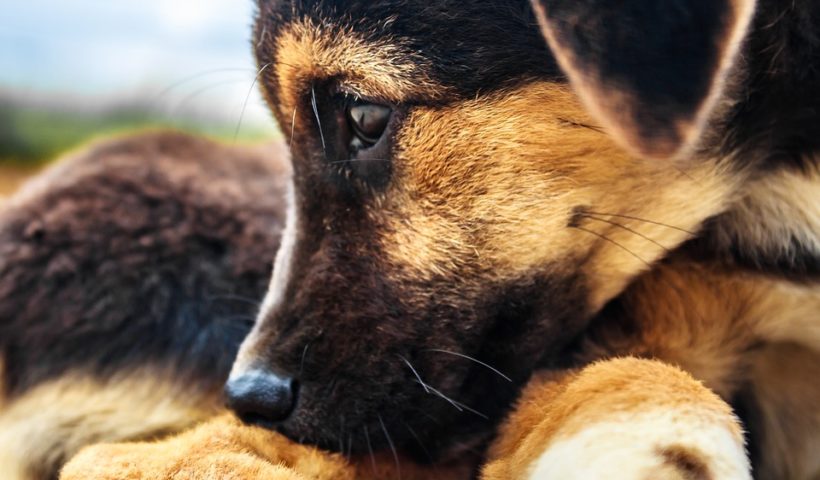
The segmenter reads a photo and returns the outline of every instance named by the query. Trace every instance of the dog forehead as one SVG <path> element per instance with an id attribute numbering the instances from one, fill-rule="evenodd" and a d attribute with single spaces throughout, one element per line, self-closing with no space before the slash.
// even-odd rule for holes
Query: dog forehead
<path id="1" fill-rule="evenodd" d="M 326 49 L 332 48 L 337 61 L 349 68 L 368 67 L 377 74 L 390 70 L 382 67 L 398 67 L 389 72 L 413 79 L 423 89 L 434 83 L 449 94 L 466 97 L 504 87 L 521 79 L 530 80 L 541 78 L 556 80 L 562 76 L 540 32 L 529 2 L 525 0 L 444 0 L 433 2 L 426 0 L 343 1 L 337 0 L 268 1 L 260 0 L 257 25 L 257 42 L 264 42 L 279 38 L 278 47 L 282 48 L 282 38 L 313 29 L 309 37 Z M 267 52 L 257 48 L 261 63 L 286 61 L 269 47 Z M 359 61 L 369 55 L 380 62 L 363 63 Z M 306 49 L 297 49 L 304 56 Z M 362 48 L 350 48 L 353 43 Z"/>

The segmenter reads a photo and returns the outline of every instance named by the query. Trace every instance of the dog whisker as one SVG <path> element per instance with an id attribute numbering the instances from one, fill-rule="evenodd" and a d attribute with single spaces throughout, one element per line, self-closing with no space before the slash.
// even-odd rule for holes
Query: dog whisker
<path id="1" fill-rule="evenodd" d="M 438 390 L 430 386 L 426 386 L 429 392 L 438 396 L 443 399 L 449 403 L 460 412 L 464 409 L 459 406 L 458 402 L 454 401 Z"/>
<path id="2" fill-rule="evenodd" d="M 408 424 L 406 422 L 402 422 L 405 427 L 414 439 L 418 444 L 427 458 L 432 465 L 434 462 L 433 458 L 429 451 L 413 428 Z"/>
<path id="3" fill-rule="evenodd" d="M 344 415 L 340 416 L 340 430 L 338 438 L 339 446 L 339 450 L 340 454 L 344 455 L 345 452 L 344 447 L 345 449 L 344 438 Z"/>
<path id="4" fill-rule="evenodd" d="M 460 412 L 467 411 L 485 419 L 489 419 L 488 416 L 472 408 L 461 402 L 455 400 L 449 397 L 440 391 L 429 385 L 427 387 L 431 393 L 441 398 L 449 403 Z"/>
<path id="5" fill-rule="evenodd" d="M 297 107 L 294 107 L 294 110 L 292 115 L 292 119 L 290 137 L 288 145 L 290 147 L 292 146 L 295 129 L 296 116 L 297 112 Z"/>
<path id="6" fill-rule="evenodd" d="M 377 470 L 375 456 L 373 451 L 372 444 L 368 431 L 367 427 L 366 425 L 363 429 L 369 454 L 371 461 L 371 468 L 375 476 Z"/>
<path id="7" fill-rule="evenodd" d="M 213 75 L 218 73 L 237 72 L 245 73 L 255 71 L 251 68 L 221 68 L 209 70 L 197 73 L 176 81 L 164 89 L 156 95 L 155 100 L 159 100 L 176 88 L 203 77 Z"/>
<path id="8" fill-rule="evenodd" d="M 432 416 L 431 414 L 424 410 L 420 408 L 415 407 L 411 409 L 413 411 L 421 415 L 422 415 L 429 420 L 437 425 L 442 425 L 441 420 L 436 417 Z"/>
<path id="9" fill-rule="evenodd" d="M 623 214 L 607 213 L 586 210 L 582 213 L 603 216 L 608 216 L 628 219 L 661 226 L 672 229 L 680 231 L 686 233 L 690 235 L 696 235 L 696 233 L 680 227 L 672 225 L 667 224 L 660 222 L 633 216 Z"/>
<path id="10" fill-rule="evenodd" d="M 392 439 L 382 419 L 381 415 L 377 415 L 379 422 L 384 433 L 391 450 L 395 463 L 397 470 L 397 475 L 400 480 L 401 478 L 401 467 L 399 457 L 396 449 Z"/>
<path id="11" fill-rule="evenodd" d="M 266 39 L 267 35 L 267 25 L 263 27 L 262 31 L 259 36 L 259 40 L 256 45 L 257 50 L 258 49 Z"/>
<path id="12" fill-rule="evenodd" d="M 315 91 L 315 87 L 311 85 L 311 103 L 314 115 L 316 119 L 321 141 L 322 147 L 325 157 L 327 157 L 326 144 L 325 138 L 324 136 L 319 113 Z"/>
<path id="13" fill-rule="evenodd" d="M 301 378 L 303 374 L 306 355 L 311 344 L 312 343 L 307 343 L 304 348 L 301 356 L 300 365 L 300 372 L 299 377 Z"/>
<path id="14" fill-rule="evenodd" d="M 337 386 L 338 380 L 338 376 L 334 376 L 330 381 L 325 388 L 326 392 L 326 398 L 327 398 L 331 397 L 335 390 Z"/>
<path id="15" fill-rule="evenodd" d="M 243 83 L 247 81 L 247 79 L 243 78 L 241 79 L 235 79 L 222 81 L 210 84 L 196 90 L 179 101 L 168 113 L 169 116 L 175 116 L 177 112 L 179 112 L 183 106 L 198 96 L 208 91 L 225 86 L 239 83 Z"/>
<path id="16" fill-rule="evenodd" d="M 572 227 L 596 236 L 618 247 L 651 268 L 652 266 L 649 262 L 622 244 L 599 233 L 579 226 Z M 661 282 L 677 292 L 680 299 L 683 303 L 687 303 L 687 299 L 692 306 L 694 302 L 675 285 L 661 278 Z M 705 318 L 696 308 L 692 308 L 691 311 L 698 316 L 701 321 L 705 322 Z"/>
<path id="17" fill-rule="evenodd" d="M 601 127 L 582 123 L 575 121 L 563 118 L 558 118 L 559 121 L 564 123 L 568 125 L 583 128 L 585 128 L 602 134 L 606 132 Z"/>
<path id="18" fill-rule="evenodd" d="M 616 241 L 611 239 L 606 236 L 592 230 L 583 227 L 577 226 L 571 227 L 580 230 L 595 236 L 621 249 L 629 254 L 644 264 L 648 267 L 652 267 L 651 263 L 644 259 L 633 251 L 622 244 Z"/>
<path id="19" fill-rule="evenodd" d="M 490 370 L 503 378 L 509 382 L 513 382 L 513 380 L 509 377 L 490 365 L 482 361 L 468 355 L 457 352 L 441 349 L 428 349 L 427 351 L 442 353 L 451 355 L 459 357 L 476 363 Z"/>
<path id="20" fill-rule="evenodd" d="M 259 69 L 251 84 L 245 97 L 234 134 L 233 142 L 235 143 L 238 137 L 241 127 L 244 115 L 251 95 L 256 84 L 261 76 L 273 63 L 267 63 Z"/>
<path id="21" fill-rule="evenodd" d="M 261 302 L 252 298 L 239 295 L 231 294 L 222 294 L 206 297 L 205 300 L 206 302 L 211 303 L 215 301 L 235 301 L 247 304 L 258 308 L 261 304 Z"/>
<path id="22" fill-rule="evenodd" d="M 668 253 L 670 250 L 659 242 L 644 234 L 626 226 L 612 221 L 586 214 L 581 214 L 581 216 L 587 218 L 609 224 L 634 234 L 656 245 Z"/>
<path id="23" fill-rule="evenodd" d="M 409 361 L 404 357 L 398 354 L 398 356 L 410 369 L 424 389 L 426 393 L 430 394 L 430 390 L 427 384 L 424 382 L 419 374 Z"/>

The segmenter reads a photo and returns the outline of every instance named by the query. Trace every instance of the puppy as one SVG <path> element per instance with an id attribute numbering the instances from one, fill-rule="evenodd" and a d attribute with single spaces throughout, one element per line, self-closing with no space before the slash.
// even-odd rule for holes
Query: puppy
<path id="1" fill-rule="evenodd" d="M 399 448 L 442 460 L 481 449 L 534 370 L 571 371 L 595 361 L 628 355 L 658 359 L 684 368 L 732 405 L 745 420 L 756 474 L 762 478 L 812 478 L 820 472 L 816 453 L 820 430 L 817 350 L 820 346 L 820 195 L 817 153 L 820 103 L 820 3 L 764 0 L 658 2 L 546 1 L 534 3 L 502 1 L 415 1 L 341 2 L 317 1 L 260 1 L 254 40 L 263 92 L 291 144 L 295 196 L 268 292 L 255 326 L 241 347 L 227 386 L 228 403 L 241 418 L 328 449 Z M 716 476 L 720 467 L 705 454 L 713 447 L 676 431 L 675 402 L 660 404 L 635 392 L 629 411 L 599 412 L 600 432 L 627 456 L 658 455 L 668 447 L 687 453 Z M 577 404 L 616 405 L 587 397 L 606 391 L 615 369 L 573 399 Z M 584 447 L 587 437 L 566 437 L 577 465 L 586 465 L 600 450 Z M 617 440 L 616 419 L 654 432 Z M 742 445 L 728 441 L 725 458 L 742 457 Z M 656 376 L 658 386 L 674 379 Z M 544 456 L 547 465 L 563 455 Z"/>
<path id="2" fill-rule="evenodd" d="M 820 437 L 817 376 L 820 240 L 818 141 L 820 5 L 809 1 L 638 1 L 627 5 L 590 1 L 438 1 L 392 0 L 361 2 L 260 0 L 255 39 L 262 89 L 291 146 L 293 194 L 271 282 L 255 324 L 242 345 L 226 388 L 227 404 L 246 422 L 273 428 L 295 440 L 353 454 L 392 448 L 431 462 L 472 456 L 487 460 L 487 478 L 611 475 L 640 479 L 648 470 L 686 478 L 745 478 L 750 460 L 758 478 L 812 478 L 820 473 L 816 450 Z M 551 378 L 528 415 L 513 416 L 513 441 L 484 449 L 534 371 Z M 723 399 L 725 409 L 717 408 L 695 380 L 634 360 L 615 360 L 626 355 L 655 359 L 682 367 Z M 741 417 L 749 438 L 748 459 L 728 405 Z"/>

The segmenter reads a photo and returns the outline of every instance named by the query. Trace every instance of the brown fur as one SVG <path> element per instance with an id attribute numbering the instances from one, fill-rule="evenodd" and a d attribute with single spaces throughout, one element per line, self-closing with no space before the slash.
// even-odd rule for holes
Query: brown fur
<path id="1" fill-rule="evenodd" d="M 94 446 L 85 450 L 68 464 L 61 475 L 61 480 L 164 480 L 172 478 L 183 478 L 191 480 L 239 479 L 246 480 L 350 480 L 409 479 L 452 479 L 467 478 L 467 472 L 464 465 L 420 467 L 404 459 L 398 466 L 390 455 L 381 454 L 372 458 L 363 458 L 350 462 L 339 454 L 332 454 L 310 447 L 296 444 L 282 436 L 260 428 L 249 428 L 229 415 L 223 415 L 197 428 L 171 439 L 156 443 Z"/>
<path id="2" fill-rule="evenodd" d="M 697 423 L 710 424 L 722 424 L 733 433 L 738 443 L 742 443 L 742 434 L 730 409 L 717 397 L 680 370 L 655 362 L 632 359 L 623 359 L 598 363 L 579 372 L 551 378 L 543 383 L 536 381 L 523 392 L 517 408 L 502 428 L 499 439 L 490 450 L 488 463 L 483 470 L 485 480 L 526 478 L 536 459 L 550 448 L 551 443 L 563 437 L 570 437 L 580 431 L 592 428 L 599 422 L 626 413 L 637 413 L 650 407 L 678 412 L 695 429 Z M 675 439 L 668 439 L 673 445 Z"/>
<path id="3" fill-rule="evenodd" d="M 687 448 L 678 446 L 665 447 L 660 453 L 665 459 L 667 464 L 676 471 L 681 473 L 685 480 L 709 480 L 712 478 L 706 465 L 700 460 L 698 452 L 694 452 Z"/>
<path id="4" fill-rule="evenodd" d="M 748 375 L 750 383 L 749 391 L 743 393 L 752 401 L 750 416 L 754 421 L 749 426 L 760 439 L 760 444 L 755 446 L 756 454 L 760 459 L 756 475 L 760 478 L 816 478 L 820 467 L 820 460 L 817 453 L 820 449 L 820 440 L 817 433 L 820 428 L 820 415 L 817 408 L 817 403 L 820 396 L 820 363 L 816 349 L 810 349 L 792 342 L 770 344 L 752 354 Z"/>
<path id="5" fill-rule="evenodd" d="M 340 76 L 344 78 L 343 86 L 356 91 L 364 91 L 396 103 L 420 97 L 437 98 L 444 94 L 446 90 L 424 74 L 429 63 L 394 41 L 375 42 L 365 40 L 350 29 L 336 28 L 317 24 L 309 20 L 290 25 L 286 31 L 281 31 L 275 40 L 278 57 L 270 64 L 271 74 L 281 86 L 282 91 L 295 95 L 313 82 Z M 295 96 L 282 96 L 275 106 L 286 115 L 295 111 L 298 100 Z M 272 41 L 268 37 L 262 41 Z"/>
<path id="6" fill-rule="evenodd" d="M 687 238 L 701 220 L 724 208 L 735 180 L 712 161 L 681 170 L 665 163 L 651 164 L 625 155 L 606 135 L 587 126 L 591 121 L 567 86 L 547 83 L 535 83 L 444 109 L 416 109 L 398 141 L 397 174 L 403 178 L 379 208 L 395 210 L 382 247 L 390 262 L 408 269 L 416 276 L 445 275 L 465 266 L 480 264 L 502 276 L 514 277 L 559 261 L 584 271 L 594 284 L 589 284 L 592 310 L 597 310 L 641 270 Z M 610 216 L 624 215 L 652 219 L 656 224 Z M 583 229 L 566 227 L 578 216 Z M 594 233 L 611 239 L 606 242 Z"/>

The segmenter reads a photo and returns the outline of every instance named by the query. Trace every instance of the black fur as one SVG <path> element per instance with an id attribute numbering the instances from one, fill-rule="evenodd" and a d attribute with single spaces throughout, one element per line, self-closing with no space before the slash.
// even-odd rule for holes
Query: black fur
<path id="1" fill-rule="evenodd" d="M 722 153 L 738 152 L 736 161 L 745 166 L 752 164 L 764 171 L 780 167 L 804 169 L 817 159 L 807 158 L 807 154 L 820 150 L 820 48 L 820 2 L 813 0 L 760 0 L 753 22 L 752 32 L 745 44 L 739 75 L 741 85 L 736 95 L 739 101 L 724 121 L 728 126 L 722 146 Z"/>
<path id="2" fill-rule="evenodd" d="M 274 42 L 263 42 L 261 36 L 264 28 L 266 38 L 276 38 L 279 29 L 296 19 L 309 18 L 320 24 L 324 23 L 351 29 L 365 38 L 375 41 L 390 39 L 401 42 L 409 53 L 430 67 L 429 73 L 435 81 L 450 88 L 454 96 L 445 100 L 453 101 L 524 80 L 538 78 L 559 79 L 563 76 L 550 56 L 530 6 L 527 1 L 483 0 L 443 0 L 432 2 L 424 0 L 359 0 L 355 1 L 337 0 L 276 1 L 260 0 L 259 5 L 257 56 L 261 65 L 275 59 Z"/>
<path id="3" fill-rule="evenodd" d="M 638 130 L 637 135 L 651 143 L 662 141 L 682 142 L 677 123 L 694 121 L 695 114 L 712 89 L 713 81 L 721 60 L 718 48 L 732 19 L 728 2 L 709 0 L 635 0 L 624 2 L 605 0 L 535 0 L 561 48 L 569 50 L 586 76 L 605 81 L 608 92 L 598 92 L 602 96 L 623 95 L 629 95 L 629 123 Z"/>
<path id="4" fill-rule="evenodd" d="M 217 390 L 226 377 L 239 344 L 251 326 L 270 273 L 284 214 L 284 185 L 289 175 L 280 158 L 265 158 L 265 153 L 226 148 L 204 140 L 178 134 L 148 134 L 103 144 L 61 166 L 43 181 L 45 187 L 0 209 L 0 350 L 6 369 L 3 388 L 12 398 L 40 383 L 68 373 L 88 374 L 102 378 L 138 367 L 151 366 L 204 388 Z"/>

